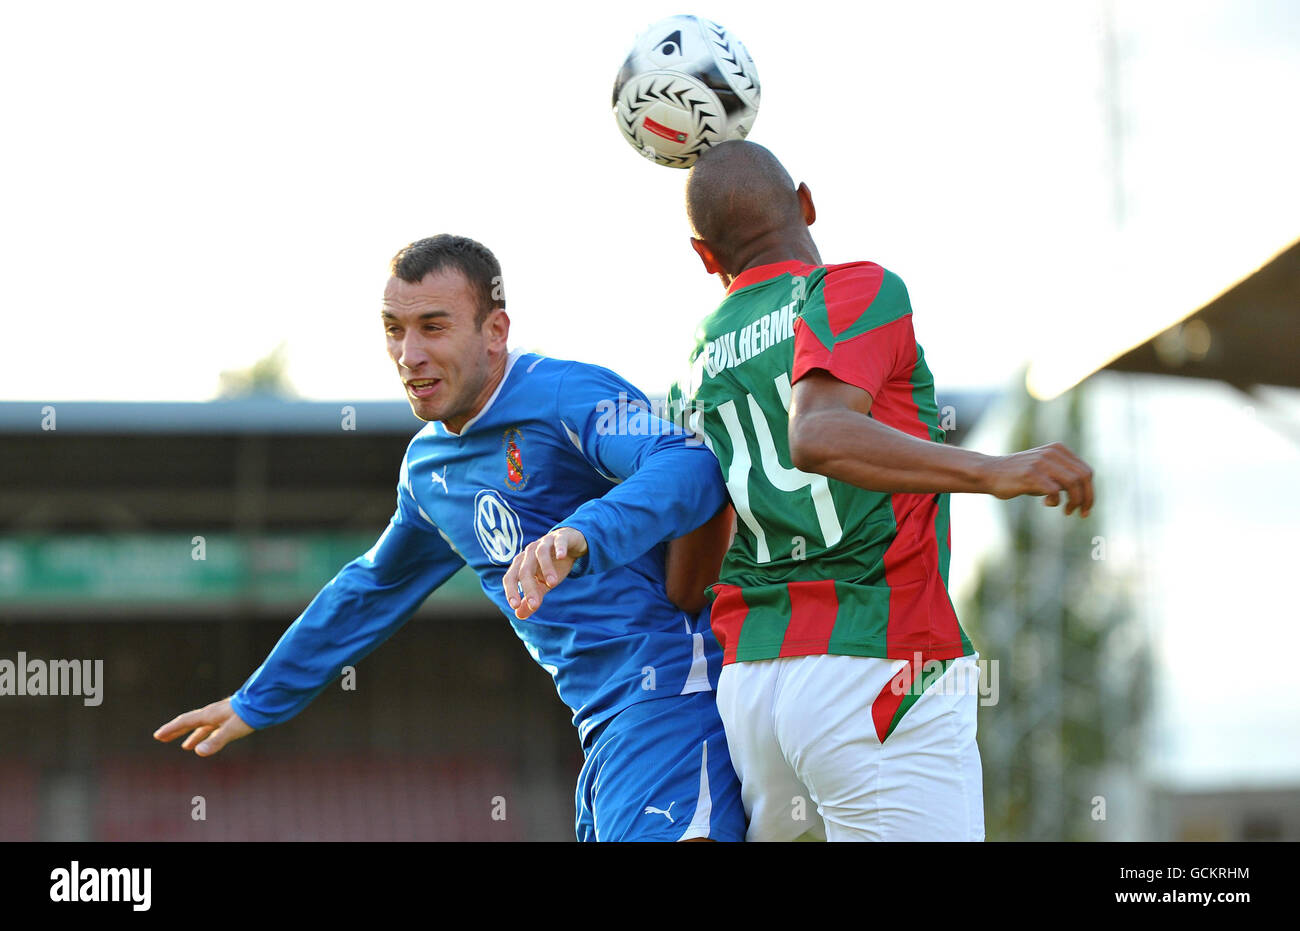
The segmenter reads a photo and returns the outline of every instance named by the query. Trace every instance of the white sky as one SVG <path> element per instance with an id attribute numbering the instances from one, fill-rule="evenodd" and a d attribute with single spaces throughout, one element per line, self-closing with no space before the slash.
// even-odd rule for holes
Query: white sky
<path id="1" fill-rule="evenodd" d="M 1163 677 L 1153 769 L 1165 777 L 1192 786 L 1220 784 L 1300 784 L 1300 698 L 1292 674 L 1268 669 L 1270 659 L 1284 655 L 1300 618 L 1294 599 L 1277 597 L 1294 575 L 1296 527 L 1300 525 L 1300 500 L 1286 491 L 1300 474 L 1300 393 L 1291 392 L 1258 406 L 1223 384 L 1169 379 L 1159 386 L 1143 385 L 1139 405 L 1146 468 L 1133 479 L 1148 502 L 1126 523 L 1143 528 L 1137 539 Z"/>
<path id="2" fill-rule="evenodd" d="M 439 3 L 8 4 L 0 9 L 0 368 L 0 399 L 205 399 L 215 394 L 220 370 L 245 366 L 285 341 L 293 383 L 307 398 L 399 398 L 376 318 L 387 258 L 404 243 L 441 230 L 482 239 L 502 259 L 515 346 L 607 364 L 654 394 L 679 374 L 695 324 L 722 295 L 689 250 L 681 201 L 685 172 L 650 165 L 621 140 L 608 107 L 612 80 L 634 34 L 654 19 L 681 10 L 656 4 L 444 4 Z M 941 386 L 1000 384 L 1030 356 L 1060 375 L 1139 337 L 1211 296 L 1300 235 L 1299 6 L 1291 2 L 1118 3 L 1128 228 L 1113 233 L 1098 3 L 994 3 L 711 3 L 695 10 L 732 28 L 755 57 L 764 91 L 752 139 L 770 146 L 813 191 L 820 210 L 815 232 L 825 261 L 877 260 L 903 275 L 912 293 L 919 335 Z"/>

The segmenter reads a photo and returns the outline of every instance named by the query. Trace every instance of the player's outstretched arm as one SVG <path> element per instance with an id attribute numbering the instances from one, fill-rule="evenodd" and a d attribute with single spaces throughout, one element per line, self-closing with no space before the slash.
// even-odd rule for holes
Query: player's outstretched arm
<path id="1" fill-rule="evenodd" d="M 163 742 L 169 742 L 189 731 L 189 735 L 181 745 L 182 749 L 193 750 L 198 756 L 210 756 L 218 752 L 228 743 L 252 733 L 254 729 L 244 722 L 234 710 L 229 697 L 203 707 L 177 716 L 154 732 L 154 738 Z"/>
<path id="2" fill-rule="evenodd" d="M 155 738 L 166 742 L 188 731 L 193 731 L 181 747 L 195 750 L 200 756 L 212 755 L 229 741 L 294 717 L 335 679 L 345 665 L 356 664 L 407 621 L 427 596 L 465 564 L 433 528 L 421 525 L 413 514 L 418 508 L 408 496 L 405 466 L 399 486 L 398 508 L 386 529 L 372 548 L 343 567 L 288 628 L 262 664 L 233 696 L 173 719 L 154 733 Z"/>
<path id="3" fill-rule="evenodd" d="M 1077 510 L 1085 518 L 1095 504 L 1091 467 L 1059 442 L 1006 456 L 990 456 L 917 438 L 883 424 L 868 416 L 872 400 L 868 392 L 839 380 L 824 371 L 811 371 L 794 385 L 789 414 L 789 443 L 793 466 L 803 471 L 822 474 L 863 488 L 888 493 L 932 493 L 971 492 L 991 494 L 1004 500 L 1022 495 L 1044 496 L 1046 506 L 1057 506 L 1065 494 L 1067 516 Z"/>

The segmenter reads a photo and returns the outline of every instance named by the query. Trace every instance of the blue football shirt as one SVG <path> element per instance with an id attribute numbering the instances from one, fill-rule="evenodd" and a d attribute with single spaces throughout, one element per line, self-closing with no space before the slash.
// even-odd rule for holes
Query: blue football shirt
<path id="1" fill-rule="evenodd" d="M 293 717 L 349 665 L 356 663 L 402 625 L 433 590 L 466 564 L 478 574 L 484 592 L 503 612 L 532 657 L 549 672 L 584 741 L 591 729 L 634 702 L 713 689 L 722 659 L 705 612 L 695 617 L 676 608 L 665 595 L 665 542 L 687 533 L 713 517 L 728 500 L 719 467 L 709 449 L 653 415 L 644 395 L 608 368 L 511 352 L 502 382 L 482 410 L 455 435 L 438 422 L 429 423 L 412 440 L 400 470 L 396 512 L 372 550 L 346 565 L 319 593 L 231 701 L 237 714 L 256 729 Z M 574 527 L 587 537 L 589 551 L 529 619 L 517 620 L 503 592 L 502 576 L 523 546 L 559 526 Z"/>

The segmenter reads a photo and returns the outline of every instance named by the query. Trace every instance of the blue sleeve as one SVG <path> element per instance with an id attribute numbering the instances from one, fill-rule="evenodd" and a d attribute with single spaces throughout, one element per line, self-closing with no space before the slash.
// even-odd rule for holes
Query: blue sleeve
<path id="1" fill-rule="evenodd" d="M 397 508 L 388 526 L 370 551 L 348 563 L 318 594 L 284 634 L 263 663 L 231 699 L 235 712 L 253 728 L 263 728 L 292 718 L 341 673 L 342 667 L 359 662 L 407 621 L 426 598 L 464 564 L 431 524 L 421 518 L 409 489 L 404 463 Z"/>
<path id="2" fill-rule="evenodd" d="M 559 380 L 556 403 L 561 423 L 590 465 L 617 485 L 602 497 L 586 502 L 556 526 L 569 526 L 584 533 L 589 551 L 571 570 L 572 576 L 596 574 L 629 563 L 659 543 L 685 535 L 711 519 L 728 500 L 718 461 L 705 445 L 670 422 L 654 415 L 645 395 L 616 374 L 599 366 L 572 363 Z"/>

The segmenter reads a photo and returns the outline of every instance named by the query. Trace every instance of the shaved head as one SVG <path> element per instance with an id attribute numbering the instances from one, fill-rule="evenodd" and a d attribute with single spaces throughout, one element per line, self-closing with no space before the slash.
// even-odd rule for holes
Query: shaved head
<path id="1" fill-rule="evenodd" d="M 735 140 L 722 143 L 706 150 L 691 168 L 686 187 L 686 206 L 689 221 L 696 238 L 705 242 L 719 262 L 729 271 L 737 272 L 747 252 L 758 243 L 776 236 L 806 235 L 806 227 L 796 186 L 777 158 L 764 147 L 748 141 Z"/>

